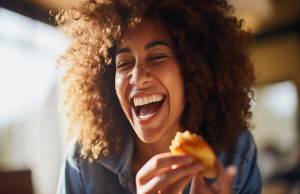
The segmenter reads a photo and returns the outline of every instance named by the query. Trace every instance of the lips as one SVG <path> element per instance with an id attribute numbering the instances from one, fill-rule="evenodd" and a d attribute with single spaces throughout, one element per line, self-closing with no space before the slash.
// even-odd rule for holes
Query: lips
<path id="1" fill-rule="evenodd" d="M 134 113 L 134 114 L 140 123 L 141 124 L 145 124 L 149 122 L 155 117 L 162 107 L 164 103 L 165 99 L 165 96 L 162 97 L 164 98 L 161 101 L 157 102 L 152 102 L 148 104 L 143 105 L 135 106 L 133 102 L 131 103 L 131 107 Z"/>
<path id="2" fill-rule="evenodd" d="M 156 111 L 157 113 L 163 103 L 164 100 L 161 101 L 157 102 L 152 102 L 152 103 L 140 106 L 134 106 L 133 108 L 137 116 L 143 116 L 155 113 Z"/>

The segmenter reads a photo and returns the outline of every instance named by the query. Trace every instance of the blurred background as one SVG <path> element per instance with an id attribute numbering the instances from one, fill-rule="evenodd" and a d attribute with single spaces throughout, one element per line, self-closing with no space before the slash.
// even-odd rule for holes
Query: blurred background
<path id="1" fill-rule="evenodd" d="M 57 56 L 66 49 L 68 42 L 55 27 L 54 22 L 50 18 L 49 11 L 68 6 L 77 1 L 59 0 L 0 0 L 0 7 L 0 147 L 0 191 L 14 180 L 14 186 L 23 189 L 23 193 L 48 194 L 55 193 L 61 164 L 65 147 L 65 136 L 64 123 L 61 114 L 58 110 L 58 99 L 60 95 L 58 80 L 61 73 L 55 66 Z M 235 7 L 237 16 L 245 20 L 245 29 L 249 29 L 257 35 L 250 47 L 250 54 L 255 66 L 255 71 L 257 78 L 253 108 L 253 132 L 258 148 L 258 161 L 264 181 L 263 194 L 300 194 L 300 150 L 300 111 L 299 107 L 300 71 L 300 0 L 230 0 Z"/>

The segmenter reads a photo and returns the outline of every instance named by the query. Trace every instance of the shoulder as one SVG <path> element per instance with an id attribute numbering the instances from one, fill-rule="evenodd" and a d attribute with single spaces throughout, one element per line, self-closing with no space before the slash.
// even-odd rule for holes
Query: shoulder
<path id="1" fill-rule="evenodd" d="M 80 146 L 76 141 L 72 141 L 69 145 L 67 149 L 65 157 L 65 161 L 69 168 L 70 168 L 78 172 L 80 171 L 79 165 L 80 155 Z"/>
<path id="2" fill-rule="evenodd" d="M 59 181 L 57 192 L 57 194 L 63 194 L 67 193 L 74 194 L 85 193 L 84 190 L 84 186 L 80 171 L 80 169 L 75 158 L 76 158 L 75 153 L 76 155 L 76 148 L 74 143 L 70 143 L 68 147 L 62 164 Z"/>
<path id="3" fill-rule="evenodd" d="M 66 161 L 69 167 L 70 168 L 79 173 L 84 181 L 90 181 L 86 179 L 90 179 L 96 176 L 97 176 L 98 179 L 102 177 L 99 176 L 104 176 L 111 171 L 108 169 L 99 162 L 101 160 L 95 160 L 91 161 L 89 160 L 84 158 L 80 155 L 81 145 L 76 142 L 72 144 L 68 150 L 66 157 Z"/>
<path id="4" fill-rule="evenodd" d="M 234 145 L 230 154 L 221 154 L 220 159 L 224 164 L 225 166 L 232 165 L 236 166 L 238 170 L 233 185 L 233 190 L 235 194 L 239 193 L 259 194 L 261 190 L 262 185 L 260 173 L 257 164 L 257 150 L 255 142 L 251 133 L 248 129 L 240 135 Z"/>
<path id="5" fill-rule="evenodd" d="M 232 165 L 237 165 L 242 162 L 252 157 L 252 156 L 256 151 L 256 147 L 255 142 L 251 133 L 249 130 L 246 131 L 240 134 L 236 142 L 231 148 L 230 152 L 223 152 L 219 154 L 219 159 L 222 161 L 225 166 Z"/>
<path id="6" fill-rule="evenodd" d="M 113 172 L 99 160 L 90 161 L 80 156 L 80 151 L 81 147 L 79 143 L 74 143 L 68 151 L 66 159 L 69 168 L 76 172 L 78 178 L 80 178 L 82 186 L 86 193 L 119 193 L 120 188 L 119 184 L 119 179 L 118 174 Z M 72 183 L 74 178 L 74 176 L 70 177 Z M 110 162 L 113 163 L 113 161 Z"/>
<path id="7" fill-rule="evenodd" d="M 233 150 L 232 148 L 234 154 L 240 157 L 244 160 L 248 160 L 252 158 L 254 153 L 255 155 L 256 153 L 256 145 L 253 137 L 250 131 L 248 130 L 241 134 L 237 140 L 236 144 L 234 145 Z"/>

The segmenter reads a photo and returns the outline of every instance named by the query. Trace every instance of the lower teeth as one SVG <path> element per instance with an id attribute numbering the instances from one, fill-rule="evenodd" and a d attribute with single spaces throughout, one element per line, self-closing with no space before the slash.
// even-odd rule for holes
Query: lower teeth
<path id="1" fill-rule="evenodd" d="M 139 115 L 138 117 L 143 120 L 146 120 L 151 117 L 155 114 L 157 113 L 155 112 L 150 114 L 144 115 Z"/>

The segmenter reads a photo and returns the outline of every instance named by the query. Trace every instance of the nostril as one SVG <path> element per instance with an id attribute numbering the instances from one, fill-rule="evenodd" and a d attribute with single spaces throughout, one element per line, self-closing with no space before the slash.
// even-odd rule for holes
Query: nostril
<path id="1" fill-rule="evenodd" d="M 129 83 L 132 85 L 136 85 L 137 79 L 135 75 L 132 75 L 130 78 Z"/>
<path id="2" fill-rule="evenodd" d="M 143 79 L 139 78 L 137 79 L 130 79 L 129 83 L 132 85 L 136 86 L 137 88 L 140 87 L 144 87 L 149 85 L 152 81 L 152 79 L 144 78 Z"/>

